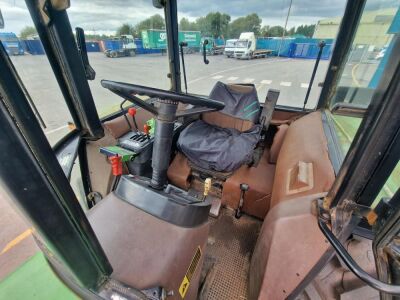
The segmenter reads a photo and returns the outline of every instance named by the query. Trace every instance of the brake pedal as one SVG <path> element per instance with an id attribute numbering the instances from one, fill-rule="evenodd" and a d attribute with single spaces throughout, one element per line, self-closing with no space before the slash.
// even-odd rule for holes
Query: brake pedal
<path id="1" fill-rule="evenodd" d="M 217 218 L 219 215 L 221 207 L 221 199 L 217 198 L 214 198 L 211 203 L 211 208 L 209 214 L 212 217 Z"/>

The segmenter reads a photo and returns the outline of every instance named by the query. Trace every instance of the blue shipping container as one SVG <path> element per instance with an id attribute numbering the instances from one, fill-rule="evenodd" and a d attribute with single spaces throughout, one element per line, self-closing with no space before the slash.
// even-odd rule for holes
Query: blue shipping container
<path id="1" fill-rule="evenodd" d="M 22 41 L 21 41 L 23 46 L 26 51 L 32 55 L 44 55 L 45 53 L 43 46 L 40 40 L 24 40 Z"/>
<path id="2" fill-rule="evenodd" d="M 98 42 L 86 42 L 86 46 L 87 52 L 100 52 L 100 46 Z"/>

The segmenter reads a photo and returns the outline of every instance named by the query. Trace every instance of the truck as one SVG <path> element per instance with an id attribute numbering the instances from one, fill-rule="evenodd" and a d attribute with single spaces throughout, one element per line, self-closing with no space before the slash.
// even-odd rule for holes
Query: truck
<path id="1" fill-rule="evenodd" d="M 161 50 L 167 49 L 167 35 L 165 30 L 151 29 L 143 30 L 141 33 L 143 43 L 143 47 L 147 49 L 163 49 Z M 201 36 L 200 31 L 178 31 L 178 38 L 179 42 L 186 42 L 188 45 L 184 48 L 185 53 L 192 53 L 198 51 L 200 47 L 201 40 Z"/>
<path id="2" fill-rule="evenodd" d="M 104 54 L 108 57 L 115 58 L 119 57 L 134 56 L 136 55 L 136 48 L 137 48 L 132 35 L 122 35 L 110 41 L 105 43 L 105 48 Z"/>
<path id="3" fill-rule="evenodd" d="M 224 52 L 225 44 L 224 39 L 220 38 L 204 37 L 201 39 L 201 43 L 203 46 L 204 41 L 207 40 L 208 40 L 208 44 L 206 46 L 206 52 L 211 55 L 216 55 L 225 53 Z M 203 50 L 203 48 L 201 48 L 200 51 L 201 53 Z"/>
<path id="4" fill-rule="evenodd" d="M 1 32 L 0 35 L 0 40 L 2 43 L 8 55 L 24 55 L 24 49 L 21 42 L 18 38 L 15 33 L 11 32 Z"/>
<path id="5" fill-rule="evenodd" d="M 227 39 L 224 50 L 224 54 L 229 58 L 234 56 L 235 46 L 236 41 L 237 43 L 237 39 L 229 39 L 228 41 Z"/>
<path id="6" fill-rule="evenodd" d="M 255 36 L 254 32 L 245 32 L 241 33 L 239 38 L 236 42 L 235 44 L 234 57 L 240 59 L 244 58 L 245 59 L 249 59 L 262 57 L 263 58 L 267 57 L 267 55 L 272 53 L 272 50 L 268 49 L 258 49 L 257 46 L 257 40 Z"/>

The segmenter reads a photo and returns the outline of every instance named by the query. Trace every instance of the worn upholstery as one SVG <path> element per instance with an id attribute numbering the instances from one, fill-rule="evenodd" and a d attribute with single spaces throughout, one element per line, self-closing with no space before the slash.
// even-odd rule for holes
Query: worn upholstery
<path id="1" fill-rule="evenodd" d="M 322 125 L 322 114 L 318 111 L 309 114 L 293 122 L 288 128 L 278 156 L 272 193 L 271 206 L 272 207 L 283 201 L 293 198 L 316 193 L 327 192 L 330 188 L 335 178 L 335 174 L 331 162 L 329 158 L 327 142 Z M 288 188 L 289 182 L 291 178 L 291 170 L 294 171 L 299 162 L 309 163 L 312 168 L 312 186 L 307 190 L 297 193 L 292 193 Z"/>
<path id="2" fill-rule="evenodd" d="M 313 201 L 326 195 L 335 180 L 335 174 L 328 153 L 327 141 L 322 126 L 321 112 L 313 112 L 293 122 L 286 131 L 283 142 L 278 155 L 275 172 L 270 209 L 264 221 L 251 261 L 249 285 L 249 299 L 285 299 L 303 279 L 328 248 L 326 241 L 317 224 L 316 211 Z"/>

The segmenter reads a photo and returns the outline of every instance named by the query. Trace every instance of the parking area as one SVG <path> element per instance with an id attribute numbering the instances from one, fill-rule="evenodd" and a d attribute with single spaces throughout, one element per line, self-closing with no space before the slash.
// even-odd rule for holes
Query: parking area
<path id="1" fill-rule="evenodd" d="M 314 65 L 315 60 L 290 59 L 286 58 L 271 58 L 248 60 L 238 60 L 221 55 L 208 57 L 210 64 L 204 64 L 202 56 L 198 53 L 186 55 L 185 59 L 188 87 L 188 92 L 208 95 L 217 80 L 229 83 L 253 83 L 257 87 L 260 102 L 264 102 L 268 88 L 280 89 L 281 93 L 278 104 L 293 106 L 302 106 Z M 167 56 L 158 54 L 140 55 L 134 57 L 108 58 L 101 53 L 89 53 L 89 60 L 96 73 L 96 79 L 89 82 L 99 114 L 103 116 L 118 109 L 121 99 L 103 88 L 100 83 L 101 79 L 106 79 L 152 86 L 169 89 L 168 72 L 168 61 Z M 28 91 L 43 117 L 47 126 L 46 131 L 51 140 L 56 140 L 67 130 L 66 125 L 71 118 L 48 62 L 46 56 L 26 56 L 13 56 L 12 60 Z M 315 106 L 320 90 L 318 83 L 322 81 L 325 75 L 328 61 L 321 61 L 307 107 L 311 108 Z M 182 77 L 182 89 L 184 89 L 183 76 Z"/>

